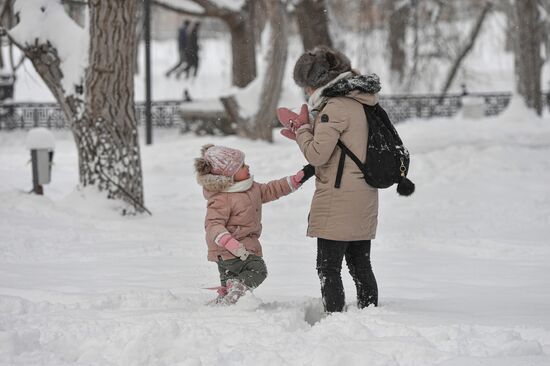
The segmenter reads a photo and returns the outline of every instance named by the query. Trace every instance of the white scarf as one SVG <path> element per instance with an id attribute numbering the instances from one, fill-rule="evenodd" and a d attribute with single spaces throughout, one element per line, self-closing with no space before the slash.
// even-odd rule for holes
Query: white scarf
<path id="1" fill-rule="evenodd" d="M 240 192 L 244 192 L 251 188 L 253 184 L 254 180 L 252 175 L 247 179 L 242 181 L 236 182 L 226 189 L 222 191 L 224 192 L 231 193 Z"/>
<path id="2" fill-rule="evenodd" d="M 316 89 L 308 99 L 308 103 L 310 110 L 315 110 L 323 103 L 324 99 L 322 96 L 323 91 L 328 87 L 334 84 L 338 81 L 342 79 L 350 77 L 354 74 L 351 70 L 340 74 L 325 85 Z"/>

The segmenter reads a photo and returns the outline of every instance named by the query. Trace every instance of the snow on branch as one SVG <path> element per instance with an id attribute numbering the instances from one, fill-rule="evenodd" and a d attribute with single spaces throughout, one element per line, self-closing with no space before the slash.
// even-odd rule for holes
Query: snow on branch
<path id="1" fill-rule="evenodd" d="M 245 4 L 245 0 L 209 0 L 217 6 L 221 8 L 225 8 L 234 11 L 240 11 Z"/>
<path id="2" fill-rule="evenodd" d="M 49 43 L 56 49 L 60 62 L 60 68 L 63 75 L 61 82 L 65 95 L 71 95 L 75 93 L 75 87 L 82 85 L 88 61 L 88 55 L 89 35 L 86 29 L 82 28 L 70 18 L 59 0 L 15 0 L 14 11 L 20 22 L 9 31 L 9 35 L 15 42 L 24 47 L 30 47 Z"/>

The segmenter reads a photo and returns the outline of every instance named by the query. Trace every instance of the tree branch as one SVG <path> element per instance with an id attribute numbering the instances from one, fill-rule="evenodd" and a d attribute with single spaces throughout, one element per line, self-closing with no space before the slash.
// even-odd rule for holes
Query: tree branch
<path id="1" fill-rule="evenodd" d="M 492 2 L 487 2 L 482 10 L 479 15 L 476 22 L 469 35 L 469 40 L 462 50 L 459 55 L 455 60 L 452 66 L 441 92 L 441 96 L 445 95 L 453 81 L 460 66 L 462 62 L 467 55 L 472 49 L 479 34 L 483 23 L 488 13 L 492 6 Z"/>
<path id="2" fill-rule="evenodd" d="M 209 17 L 226 18 L 231 17 L 237 14 L 237 13 L 224 8 L 219 7 L 213 3 L 207 0 L 191 0 L 196 4 L 202 7 L 204 12 L 203 13 L 197 12 L 192 11 L 184 8 L 172 5 L 159 0 L 152 0 L 152 4 L 160 8 L 170 11 L 178 13 L 184 15 L 199 17 Z"/>

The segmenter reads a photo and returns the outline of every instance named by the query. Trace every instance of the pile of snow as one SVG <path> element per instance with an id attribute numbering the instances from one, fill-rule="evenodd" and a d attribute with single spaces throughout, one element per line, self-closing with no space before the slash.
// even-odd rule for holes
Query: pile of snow
<path id="1" fill-rule="evenodd" d="M 55 138 L 52 132 L 45 128 L 34 128 L 28 131 L 26 140 L 25 144 L 28 149 L 40 149 L 55 150 Z"/>
<path id="2" fill-rule="evenodd" d="M 74 189 L 78 182 L 76 147 L 69 132 L 55 132 L 56 151 L 51 183 L 43 196 L 27 195 L 32 183 L 24 132 L 0 132 L 0 364 L 19 365 L 341 365 L 548 365 L 550 361 L 550 283 L 550 192 L 547 185 L 550 178 L 550 121 L 535 118 L 517 103 L 501 117 L 478 120 L 442 119 L 410 121 L 396 126 L 412 155 L 410 176 L 418 190 L 409 198 L 398 197 L 393 188 L 381 191 L 379 233 L 373 243 L 372 260 L 380 291 L 380 307 L 358 310 L 354 304 L 355 288 L 346 270 L 342 270 L 349 311 L 324 317 L 321 309 L 319 283 L 315 270 L 315 240 L 305 237 L 309 205 L 313 192 L 313 181 L 289 196 L 264 206 L 262 242 L 269 275 L 263 284 L 234 307 L 218 308 L 203 305 L 216 294 L 201 288 L 218 284 L 216 264 L 206 262 L 203 222 L 205 203 L 193 172 L 193 160 L 206 142 L 241 148 L 257 180 L 263 182 L 294 173 L 305 163 L 295 143 L 275 134 L 275 144 L 230 137 L 200 137 L 178 134 L 176 130 L 155 131 L 155 145 L 142 146 L 146 204 L 154 216 L 120 217 L 115 204 L 92 189 Z"/>

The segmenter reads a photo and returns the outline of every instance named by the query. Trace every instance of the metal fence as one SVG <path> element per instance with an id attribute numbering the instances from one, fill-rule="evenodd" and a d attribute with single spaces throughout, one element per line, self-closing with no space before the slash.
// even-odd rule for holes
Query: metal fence
<path id="1" fill-rule="evenodd" d="M 413 118 L 450 117 L 462 109 L 464 94 L 449 94 L 443 97 L 425 94 L 427 95 L 390 95 L 381 97 L 380 103 L 387 111 L 392 121 L 396 123 Z M 60 129 L 67 128 L 64 115 L 57 103 L 0 103 L 0 129 L 29 129 L 35 127 L 44 127 L 54 129 Z M 180 110 L 181 101 L 173 100 L 157 101 L 152 103 L 152 120 L 153 126 L 163 128 L 178 127 L 183 131 L 195 131 L 188 125 L 198 122 L 184 119 Z M 490 116 L 496 115 L 506 108 L 513 94 L 505 93 L 468 93 L 467 97 L 477 99 L 483 103 L 485 115 Z M 139 125 L 143 125 L 145 121 L 145 103 L 136 103 L 136 114 Z M 544 105 L 550 109 L 550 92 L 543 93 Z M 211 121 L 205 120 L 202 125 L 208 125 Z"/>
<path id="2" fill-rule="evenodd" d="M 0 105 L 0 129 L 28 129 L 36 127 L 44 127 L 54 129 L 63 129 L 68 127 L 63 112 L 57 103 L 4 103 Z M 158 101 L 152 103 L 152 120 L 154 126 L 166 128 L 181 126 L 184 122 L 178 110 L 182 101 L 171 100 L 167 101 Z M 145 103 L 136 103 L 136 115 L 139 125 L 145 124 Z"/>

